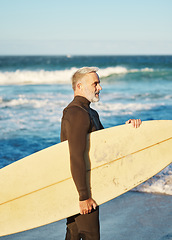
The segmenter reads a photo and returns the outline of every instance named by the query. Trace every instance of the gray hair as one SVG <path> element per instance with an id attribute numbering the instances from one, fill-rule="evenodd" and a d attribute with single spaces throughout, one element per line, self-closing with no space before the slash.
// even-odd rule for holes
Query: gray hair
<path id="1" fill-rule="evenodd" d="M 83 67 L 79 69 L 73 74 L 72 79 L 72 87 L 74 91 L 76 87 L 76 83 L 83 78 L 83 76 L 89 73 L 94 72 L 96 72 L 100 69 L 96 67 Z"/>

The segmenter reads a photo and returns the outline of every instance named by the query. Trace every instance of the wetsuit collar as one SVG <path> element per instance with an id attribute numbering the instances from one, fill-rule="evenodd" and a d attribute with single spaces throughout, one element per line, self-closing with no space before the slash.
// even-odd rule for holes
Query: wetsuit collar
<path id="1" fill-rule="evenodd" d="M 82 96 L 77 95 L 76 97 L 75 95 L 75 99 L 74 97 L 75 101 L 76 101 L 80 103 L 82 103 L 80 104 L 86 107 L 89 107 L 91 102 L 89 100 Z"/>

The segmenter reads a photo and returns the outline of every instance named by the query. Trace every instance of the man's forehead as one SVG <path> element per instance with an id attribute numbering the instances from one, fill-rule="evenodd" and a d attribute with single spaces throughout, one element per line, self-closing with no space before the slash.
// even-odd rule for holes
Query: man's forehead
<path id="1" fill-rule="evenodd" d="M 99 76 L 96 72 L 92 72 L 87 74 L 86 73 L 86 77 L 90 80 L 88 81 L 95 82 L 100 82 Z"/>

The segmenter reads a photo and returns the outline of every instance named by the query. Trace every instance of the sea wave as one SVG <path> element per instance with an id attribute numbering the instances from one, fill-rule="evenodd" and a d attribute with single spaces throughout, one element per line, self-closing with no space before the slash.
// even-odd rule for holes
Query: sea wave
<path id="1" fill-rule="evenodd" d="M 72 76 L 77 69 L 76 67 L 71 67 L 73 68 L 63 70 L 49 71 L 42 70 L 36 71 L 18 70 L 11 72 L 0 72 L 0 85 L 4 85 L 33 84 L 61 84 L 70 83 L 71 79 Z M 110 67 L 104 68 L 99 69 L 98 73 L 101 78 L 106 78 L 112 75 L 116 75 L 123 74 L 138 72 L 150 72 L 154 71 L 154 70 L 150 68 L 136 69 L 128 69 L 124 67 L 118 66 L 114 67 Z"/>
<path id="2" fill-rule="evenodd" d="M 148 180 L 144 183 L 133 189 L 133 191 L 143 192 L 150 193 L 154 193 L 163 194 L 172 195 L 172 165 L 170 165 L 161 172 Z"/>
<path id="3" fill-rule="evenodd" d="M 133 112 L 134 111 L 149 110 L 155 107 L 163 106 L 165 104 L 163 103 L 124 103 L 120 102 L 112 103 L 104 103 L 100 102 L 97 104 L 93 103 L 93 107 L 97 109 L 101 114 L 103 116 L 121 115 L 132 114 Z M 25 107 L 32 106 L 32 108 L 40 108 L 46 106 L 52 107 L 56 108 L 57 106 L 59 107 L 64 105 L 64 106 L 69 102 L 67 102 L 65 94 L 60 94 L 60 98 L 54 99 L 48 98 L 47 99 L 45 95 L 44 98 L 38 96 L 38 98 L 36 99 L 31 99 L 24 95 L 19 95 L 18 98 L 12 99 L 10 99 L 0 98 L 0 103 L 2 108 L 9 107 L 21 106 Z"/>
<path id="4" fill-rule="evenodd" d="M 139 111 L 148 110 L 152 109 L 156 107 L 164 106 L 164 103 L 128 103 L 123 103 L 119 102 L 115 103 L 101 103 L 101 102 L 96 105 L 95 106 L 97 110 L 102 114 L 100 115 L 104 117 L 113 116 L 132 115 L 134 112 Z M 94 104 L 93 105 L 94 107 Z"/>
<path id="5" fill-rule="evenodd" d="M 29 84 L 42 84 L 61 83 L 68 83 L 72 75 L 77 69 L 76 68 L 72 68 L 68 70 L 47 71 L 44 70 L 36 71 L 17 70 L 14 72 L 0 72 L 0 85 L 6 85 Z"/>
<path id="6" fill-rule="evenodd" d="M 65 99 L 66 96 L 62 94 L 58 94 L 57 93 L 58 97 L 57 99 L 50 98 L 52 97 L 50 95 L 49 98 L 46 98 L 46 96 L 40 97 L 40 99 L 38 95 L 38 99 L 31 99 L 26 97 L 28 96 L 23 95 L 19 95 L 18 98 L 12 99 L 6 99 L 0 98 L 0 107 L 3 108 L 12 108 L 17 106 L 21 108 L 23 107 L 24 108 L 31 107 L 32 109 L 41 108 L 45 107 L 53 109 L 57 108 L 57 106 L 60 107 L 64 107 L 67 103 L 67 101 Z"/>

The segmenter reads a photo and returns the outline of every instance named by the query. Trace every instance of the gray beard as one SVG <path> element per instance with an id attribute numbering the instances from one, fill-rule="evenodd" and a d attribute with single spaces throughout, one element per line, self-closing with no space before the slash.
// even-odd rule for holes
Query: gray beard
<path id="1" fill-rule="evenodd" d="M 93 103 L 96 102 L 100 101 L 99 100 L 99 97 L 96 97 L 95 94 L 89 94 L 91 93 L 86 91 L 86 96 L 89 101 Z"/>
<path id="2" fill-rule="evenodd" d="M 99 96 L 97 97 L 94 95 L 97 93 L 90 93 L 90 92 L 87 87 L 88 86 L 85 86 L 84 93 L 85 97 L 91 102 L 98 102 L 99 100 Z"/>
<path id="3" fill-rule="evenodd" d="M 99 101 L 99 97 L 97 98 L 96 96 L 92 98 L 91 101 L 91 102 L 95 103 L 93 102 L 98 102 Z"/>

